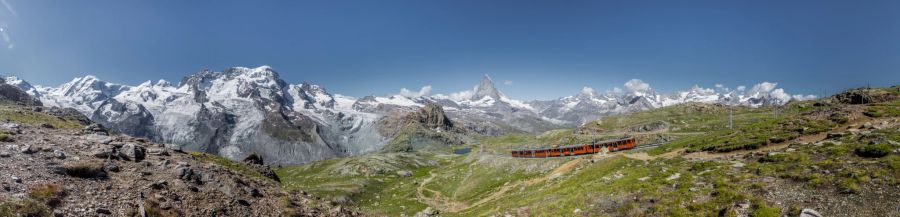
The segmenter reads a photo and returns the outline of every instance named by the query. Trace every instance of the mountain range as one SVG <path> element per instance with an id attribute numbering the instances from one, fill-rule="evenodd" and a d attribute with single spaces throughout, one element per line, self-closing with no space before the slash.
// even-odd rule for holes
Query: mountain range
<path id="1" fill-rule="evenodd" d="M 295 164 L 378 151 L 394 137 L 391 121 L 410 114 L 429 104 L 440 105 L 456 127 L 461 128 L 472 134 L 495 135 L 510 133 L 538 133 L 554 129 L 576 126 L 603 116 L 651 109 L 688 102 L 697 102 L 749 106 L 779 105 L 792 100 L 810 99 L 815 96 L 788 95 L 774 83 L 764 82 L 750 88 L 740 87 L 733 90 L 717 85 L 715 89 L 696 86 L 688 90 L 665 94 L 656 93 L 648 84 L 636 79 L 626 82 L 623 89 L 617 88 L 600 94 L 587 86 L 578 94 L 553 100 L 523 101 L 512 99 L 499 90 L 487 74 L 473 89 L 447 95 L 399 94 L 358 98 L 330 93 L 323 87 L 311 83 L 290 84 L 281 79 L 276 71 L 266 65 L 255 68 L 235 67 L 219 72 L 205 70 L 185 77 L 177 85 L 164 80 L 154 82 L 148 81 L 136 86 L 109 83 L 92 76 L 80 77 L 56 87 L 35 86 L 14 76 L 5 77 L 5 81 L 40 100 L 46 106 L 67 107 L 74 108 L 94 121 L 122 133 L 149 138 L 155 141 L 181 145 L 184 149 L 212 153 L 234 159 L 240 159 L 254 153 L 263 157 L 271 164 Z"/>

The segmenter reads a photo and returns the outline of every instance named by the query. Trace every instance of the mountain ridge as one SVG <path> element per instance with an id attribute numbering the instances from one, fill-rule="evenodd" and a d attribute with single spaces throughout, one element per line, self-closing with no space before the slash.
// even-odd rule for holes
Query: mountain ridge
<path id="1" fill-rule="evenodd" d="M 144 82 L 136 86 L 109 83 L 90 75 L 76 78 L 57 87 L 34 86 L 16 77 L 5 77 L 7 81 L 50 106 L 74 108 L 97 122 L 130 135 L 147 137 L 157 141 L 183 145 L 187 149 L 217 154 L 233 159 L 239 159 L 254 153 L 261 155 L 272 164 L 294 164 L 377 151 L 392 139 L 382 128 L 388 116 L 404 116 L 432 104 L 440 106 L 457 127 L 482 135 L 499 135 L 509 133 L 536 133 L 576 125 L 608 115 L 639 111 L 687 102 L 722 103 L 734 101 L 746 106 L 760 106 L 784 103 L 794 98 L 772 83 L 764 82 L 749 90 L 724 92 L 695 86 L 691 90 L 667 94 L 657 94 L 648 84 L 636 79 L 625 82 L 625 90 L 617 88 L 600 95 L 592 88 L 586 87 L 578 94 L 553 100 L 524 102 L 510 98 L 497 88 L 488 74 L 472 89 L 448 95 L 441 94 L 412 96 L 399 94 L 356 98 L 328 92 L 324 87 L 307 82 L 292 85 L 282 80 L 274 69 L 267 65 L 254 68 L 234 67 L 218 72 L 205 70 L 186 76 L 176 86 L 164 80 Z"/>

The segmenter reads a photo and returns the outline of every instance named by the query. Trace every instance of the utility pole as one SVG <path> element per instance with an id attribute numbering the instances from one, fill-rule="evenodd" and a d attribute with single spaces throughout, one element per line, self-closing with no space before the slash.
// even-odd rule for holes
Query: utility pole
<path id="1" fill-rule="evenodd" d="M 729 129 L 733 129 L 733 106 L 729 106 Z"/>

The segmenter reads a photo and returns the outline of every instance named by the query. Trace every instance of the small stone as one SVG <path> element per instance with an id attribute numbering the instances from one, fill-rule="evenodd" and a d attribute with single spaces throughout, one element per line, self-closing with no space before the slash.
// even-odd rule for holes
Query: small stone
<path id="1" fill-rule="evenodd" d="M 159 180 L 155 182 L 150 184 L 149 187 L 155 189 L 161 189 L 167 186 L 168 184 L 166 180 Z"/>
<path id="2" fill-rule="evenodd" d="M 112 213 L 111 211 L 105 208 L 97 208 L 96 211 L 96 213 L 101 214 L 107 215 L 111 215 Z"/>
<path id="3" fill-rule="evenodd" d="M 108 158 L 113 157 L 113 154 L 114 150 L 110 148 L 104 147 L 100 147 L 96 148 L 91 151 L 91 155 L 95 157 L 104 159 Z"/>
<path id="4" fill-rule="evenodd" d="M 48 168 L 52 173 L 62 175 L 66 175 L 67 171 L 67 169 L 63 167 L 59 166 L 52 166 Z"/>
<path id="5" fill-rule="evenodd" d="M 800 217 L 822 217 L 822 215 L 816 211 L 812 209 L 807 208 L 803 208 L 801 212 Z"/>
<path id="6" fill-rule="evenodd" d="M 58 159 L 64 159 L 66 158 L 66 154 L 63 151 L 59 150 L 54 150 L 54 157 L 56 157 Z"/>
<path id="7" fill-rule="evenodd" d="M 412 172 L 410 171 L 404 170 L 400 170 L 402 171 L 397 171 L 397 175 L 401 176 L 402 177 L 408 177 L 412 176 Z"/>
<path id="8" fill-rule="evenodd" d="M 166 150 L 165 148 L 148 148 L 147 150 L 147 154 L 151 155 L 160 156 L 169 156 L 169 154 Z"/>
<path id="9" fill-rule="evenodd" d="M 18 183 L 22 183 L 22 180 L 19 178 L 15 176 L 13 176 L 10 178 L 14 181 L 12 182 Z"/>
<path id="10" fill-rule="evenodd" d="M 108 163 L 104 164 L 104 169 L 105 171 L 114 172 L 119 172 L 120 170 L 120 169 L 116 164 L 112 163 Z"/>
<path id="11" fill-rule="evenodd" d="M 0 152 L 0 158 L 4 158 L 11 157 L 11 153 L 5 151 L 1 151 L 3 152 Z"/>

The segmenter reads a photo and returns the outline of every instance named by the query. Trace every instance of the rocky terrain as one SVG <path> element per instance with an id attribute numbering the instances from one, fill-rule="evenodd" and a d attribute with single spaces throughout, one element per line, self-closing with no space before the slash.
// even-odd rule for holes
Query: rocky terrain
<path id="1" fill-rule="evenodd" d="M 62 116 L 58 114 L 73 114 L 36 106 L 23 106 L 21 101 L 2 100 L 0 111 L 0 216 L 355 216 L 355 212 L 345 207 L 332 205 L 302 191 L 283 191 L 277 177 L 268 166 L 261 165 L 263 159 L 254 155 L 245 162 L 235 162 L 209 154 L 185 152 L 177 146 L 151 142 L 146 139 L 111 133 L 98 124 L 83 123 L 84 117 Z"/>

